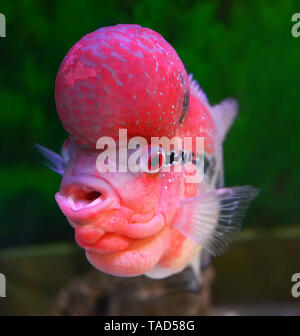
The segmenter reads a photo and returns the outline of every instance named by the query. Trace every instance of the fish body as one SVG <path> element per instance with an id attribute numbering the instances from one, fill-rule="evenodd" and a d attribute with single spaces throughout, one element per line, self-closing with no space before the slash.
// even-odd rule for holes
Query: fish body
<path id="1" fill-rule="evenodd" d="M 85 36 L 72 47 L 63 61 L 57 76 L 55 90 L 56 104 L 59 116 L 69 136 L 63 146 L 61 156 L 41 146 L 39 148 L 52 164 L 52 168 L 63 176 L 60 189 L 56 196 L 58 204 L 74 229 L 76 242 L 83 248 L 90 263 L 101 271 L 118 276 L 129 277 L 144 274 L 153 278 L 163 278 L 179 272 L 190 264 L 196 265 L 203 249 L 214 255 L 222 253 L 239 231 L 240 222 L 247 206 L 258 192 L 252 187 L 223 188 L 223 163 L 222 146 L 225 136 L 237 114 L 237 104 L 233 99 L 228 99 L 215 106 L 210 105 L 204 93 L 192 76 L 188 75 L 177 53 L 162 36 L 150 29 L 134 25 L 117 25 L 100 29 Z M 153 138 L 174 140 L 169 148 L 159 145 L 154 152 L 148 151 L 144 156 L 149 169 L 136 172 L 122 170 L 119 160 L 122 149 L 121 143 L 128 149 L 122 141 L 121 134 L 126 134 L 127 140 L 140 136 L 149 144 Z M 99 171 L 97 163 L 101 153 L 107 154 L 107 147 L 101 147 L 101 139 L 113 139 L 117 145 L 112 147 L 116 152 L 115 160 L 117 171 Z M 193 177 L 197 167 L 203 167 L 203 174 L 195 181 L 186 177 Z M 197 153 L 196 138 L 204 139 L 201 155 Z M 152 171 L 153 157 L 157 169 Z M 192 142 L 184 142 L 187 137 Z"/>

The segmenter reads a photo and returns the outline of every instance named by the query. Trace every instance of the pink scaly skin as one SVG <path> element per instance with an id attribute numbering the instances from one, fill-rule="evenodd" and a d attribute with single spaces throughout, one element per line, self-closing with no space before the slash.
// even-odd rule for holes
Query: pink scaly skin
<path id="1" fill-rule="evenodd" d="M 180 212 L 180 200 L 194 196 L 208 187 L 204 184 L 186 183 L 182 173 L 173 172 L 152 174 L 142 173 L 99 173 L 96 167 L 96 160 L 99 153 L 95 146 L 99 136 L 109 136 L 118 141 L 119 128 L 127 129 L 128 137 L 143 136 L 150 142 L 151 137 L 205 137 L 205 151 L 211 155 L 214 151 L 215 127 L 205 103 L 191 90 L 188 76 L 180 59 L 174 49 L 155 31 L 135 25 L 119 25 L 102 28 L 84 37 L 72 47 L 63 61 L 57 76 L 55 92 L 57 109 L 62 122 L 70 137 L 65 143 L 63 150 L 69 157 L 59 191 L 56 195 L 56 199 L 61 209 L 75 230 L 75 240 L 86 252 L 87 258 L 93 266 L 102 271 L 113 275 L 126 277 L 147 274 L 151 276 L 158 271 L 161 278 L 180 271 L 195 257 L 201 247 L 182 234 L 173 227 Z M 188 92 L 190 95 L 190 104 L 186 102 Z"/>

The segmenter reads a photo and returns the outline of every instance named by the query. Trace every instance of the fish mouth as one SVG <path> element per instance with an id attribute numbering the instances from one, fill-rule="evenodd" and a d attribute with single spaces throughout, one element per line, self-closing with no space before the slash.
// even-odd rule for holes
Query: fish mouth
<path id="1" fill-rule="evenodd" d="M 78 211 L 84 208 L 89 207 L 93 207 L 103 202 L 102 195 L 102 193 L 92 189 L 86 186 L 82 186 L 79 188 L 73 186 L 68 189 L 71 190 L 71 191 L 67 197 L 68 202 L 70 206 L 74 211 Z"/>
<path id="2" fill-rule="evenodd" d="M 167 247 L 168 236 L 167 232 L 171 229 L 166 223 L 167 223 L 164 213 L 158 212 L 149 220 L 149 214 L 136 217 L 132 210 L 123 207 L 118 194 L 109 183 L 97 177 L 89 176 L 77 176 L 75 177 L 65 177 L 62 182 L 60 190 L 55 196 L 59 206 L 68 219 L 75 231 L 75 239 L 78 245 L 84 249 L 88 260 L 97 269 L 110 274 L 127 277 L 140 275 L 151 270 L 157 264 Z M 132 213 L 128 216 L 128 211 Z M 145 222 L 143 218 L 147 219 Z"/>
<path id="3" fill-rule="evenodd" d="M 109 183 L 103 180 L 92 176 L 82 175 L 83 176 L 69 177 L 64 178 L 61 184 L 60 191 L 56 193 L 55 198 L 60 208 L 64 214 L 69 220 L 72 226 L 93 221 L 98 215 L 98 214 L 106 209 L 120 209 L 120 201 L 118 196 L 109 184 Z"/>

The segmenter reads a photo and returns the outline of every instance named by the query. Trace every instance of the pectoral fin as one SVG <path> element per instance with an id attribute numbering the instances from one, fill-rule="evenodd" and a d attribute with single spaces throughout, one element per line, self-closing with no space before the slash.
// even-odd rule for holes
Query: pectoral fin
<path id="1" fill-rule="evenodd" d="M 66 163 L 62 156 L 58 154 L 53 151 L 46 148 L 38 144 L 35 144 L 35 146 L 40 153 L 49 161 L 44 163 L 53 171 L 61 175 L 65 174 L 64 173 Z"/>
<path id="2" fill-rule="evenodd" d="M 182 201 L 182 213 L 174 227 L 186 236 L 199 244 L 211 254 L 215 256 L 223 253 L 241 230 L 241 222 L 251 201 L 257 196 L 258 190 L 250 186 L 243 187 L 225 188 L 215 190 L 192 198 L 186 199 Z"/>

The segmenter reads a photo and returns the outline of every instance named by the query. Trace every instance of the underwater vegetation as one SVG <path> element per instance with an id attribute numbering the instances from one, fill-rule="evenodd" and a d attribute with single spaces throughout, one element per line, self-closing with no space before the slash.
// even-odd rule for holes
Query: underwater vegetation
<path id="1" fill-rule="evenodd" d="M 240 114 L 228 136 L 224 148 L 226 185 L 252 184 L 261 189 L 261 194 L 252 206 L 244 226 L 256 229 L 265 229 L 298 224 L 298 192 L 300 185 L 298 169 L 300 162 L 298 143 L 300 116 L 297 109 L 298 101 L 299 40 L 291 35 L 291 19 L 297 1 L 274 2 L 248 1 L 178 1 L 162 0 L 125 3 L 121 1 L 111 1 L 104 6 L 100 1 L 90 0 L 84 1 L 20 1 L 16 4 L 3 0 L 1 10 L 6 16 L 6 37 L 0 39 L 0 58 L 1 62 L 0 83 L 1 120 L 0 125 L 2 138 L 0 171 L 1 177 L 0 209 L 1 213 L 0 247 L 15 245 L 73 239 L 73 234 L 56 205 L 53 196 L 59 185 L 59 177 L 41 165 L 41 158 L 32 147 L 35 142 L 41 143 L 58 151 L 67 134 L 62 128 L 56 112 L 53 90 L 57 70 L 62 59 L 68 50 L 80 37 L 100 27 L 123 23 L 134 23 L 154 29 L 164 36 L 176 50 L 189 72 L 193 73 L 213 104 L 228 96 L 236 98 L 240 105 Z"/>

